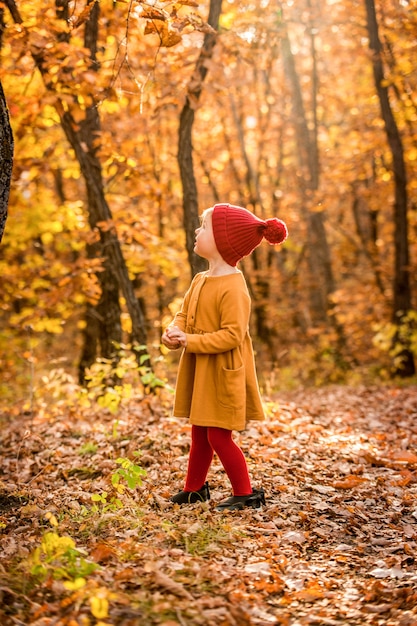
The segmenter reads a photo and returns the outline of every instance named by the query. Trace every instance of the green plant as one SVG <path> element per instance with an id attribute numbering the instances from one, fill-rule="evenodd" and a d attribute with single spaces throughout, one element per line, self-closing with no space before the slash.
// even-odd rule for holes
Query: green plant
<path id="1" fill-rule="evenodd" d="M 68 536 L 61 537 L 55 532 L 47 532 L 43 537 L 40 545 L 35 549 L 30 558 L 30 573 L 38 580 L 42 581 L 50 576 L 57 580 L 71 581 L 73 584 L 76 579 L 81 587 L 85 578 L 97 569 L 98 565 L 86 559 L 82 550 L 76 548 L 74 540 Z"/>
<path id="2" fill-rule="evenodd" d="M 114 494 L 109 496 L 108 492 L 104 491 L 100 494 L 94 494 L 90 497 L 95 504 L 92 511 L 99 511 L 101 507 L 102 512 L 113 511 L 123 508 L 124 505 L 119 496 L 125 493 L 126 487 L 132 490 L 142 485 L 142 478 L 146 475 L 146 471 L 129 459 L 124 457 L 118 457 L 115 462 L 120 466 L 111 474 L 111 485 L 115 492 Z M 133 456 L 140 457 L 140 452 L 135 452 Z M 123 481 L 127 482 L 125 485 Z"/>
<path id="3" fill-rule="evenodd" d="M 134 381 L 138 376 L 146 391 L 154 391 L 158 388 L 163 388 L 167 386 L 166 381 L 157 376 L 149 364 L 150 358 L 146 351 L 146 346 L 138 346 L 133 349 L 134 352 L 139 352 L 140 356 L 136 358 L 135 354 L 131 352 L 131 346 L 115 346 L 115 359 L 100 358 L 86 371 L 86 388 L 79 391 L 78 400 L 84 406 L 89 406 L 96 402 L 100 407 L 108 409 L 112 414 L 117 414 L 121 405 L 132 397 L 134 386 Z"/>
<path id="4" fill-rule="evenodd" d="M 112 428 L 112 437 L 113 439 L 117 439 L 118 435 L 118 432 L 119 420 L 115 420 L 113 423 Z"/>
<path id="5" fill-rule="evenodd" d="M 167 386 L 166 381 L 157 376 L 151 367 L 148 365 L 150 357 L 146 352 L 146 346 L 139 346 L 135 349 L 141 353 L 139 360 L 139 373 L 140 379 L 145 388 L 154 391 L 158 388 L 163 388 Z"/>
<path id="6" fill-rule="evenodd" d="M 118 355 L 117 362 L 111 359 L 99 358 L 88 370 L 85 377 L 86 383 L 86 389 L 81 390 L 79 396 L 79 400 L 82 404 L 89 405 L 96 403 L 102 408 L 106 408 L 113 414 L 117 413 L 123 401 L 127 400 L 131 397 L 133 388 L 132 383 L 124 380 L 128 373 L 137 370 L 137 365 L 133 355 L 128 355 L 118 346 Z"/>
<path id="7" fill-rule="evenodd" d="M 119 493 L 123 493 L 126 487 L 119 481 L 125 480 L 129 489 L 134 489 L 138 486 L 142 486 L 142 477 L 146 476 L 146 471 L 129 459 L 120 457 L 121 458 L 116 459 L 116 463 L 121 466 L 111 475 L 111 482 L 118 492 Z M 135 451 L 134 456 L 138 456 L 141 454 Z"/>
<path id="8" fill-rule="evenodd" d="M 91 495 L 91 500 L 95 503 L 92 508 L 93 512 L 101 511 L 103 513 L 110 511 L 114 511 L 123 508 L 123 503 L 118 497 L 114 496 L 110 496 L 110 498 L 108 501 L 108 492 L 104 491 L 100 494 L 96 493 Z"/>
<path id="9" fill-rule="evenodd" d="M 85 455 L 95 454 L 98 448 L 98 445 L 92 442 L 87 442 L 79 449 L 78 454 L 82 456 Z"/>

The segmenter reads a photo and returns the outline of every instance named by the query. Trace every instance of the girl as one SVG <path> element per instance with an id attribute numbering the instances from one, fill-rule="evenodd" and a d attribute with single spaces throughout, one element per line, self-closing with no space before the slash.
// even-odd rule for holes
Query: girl
<path id="1" fill-rule="evenodd" d="M 271 244 L 281 244 L 288 235 L 286 225 L 276 218 L 261 220 L 244 208 L 227 204 L 218 204 L 203 213 L 201 226 L 196 230 L 194 251 L 209 262 L 209 270 L 195 275 L 180 310 L 162 336 L 162 343 L 169 349 L 183 348 L 178 371 L 174 408 L 174 416 L 188 418 L 192 426 L 188 469 L 184 489 L 170 498 L 173 503 L 183 504 L 209 500 L 210 494 L 206 477 L 215 452 L 219 458 L 232 485 L 233 495 L 217 505 L 216 510 L 233 510 L 247 507 L 258 508 L 265 503 L 264 490 L 252 488 L 245 457 L 232 438 L 232 430 L 243 431 L 248 420 L 263 420 L 264 415 L 257 381 L 252 343 L 249 333 L 250 297 L 243 274 L 236 267 L 238 261 L 252 252 L 264 238 Z"/>

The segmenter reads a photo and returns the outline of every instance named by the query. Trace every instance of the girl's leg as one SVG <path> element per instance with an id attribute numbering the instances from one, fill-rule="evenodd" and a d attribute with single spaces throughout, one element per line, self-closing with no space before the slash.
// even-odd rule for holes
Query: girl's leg
<path id="1" fill-rule="evenodd" d="M 244 496 L 252 494 L 252 488 L 247 466 L 246 460 L 242 451 L 232 439 L 232 431 L 216 427 L 207 427 L 207 437 L 209 444 L 214 450 L 218 456 L 231 482 L 234 496 Z M 203 484 L 200 482 L 199 487 Z"/>
<path id="2" fill-rule="evenodd" d="M 193 425 L 191 433 L 191 446 L 189 456 L 186 483 L 184 489 L 188 492 L 200 490 L 205 483 L 207 475 L 213 456 L 213 449 L 209 442 L 207 435 L 207 427 Z"/>

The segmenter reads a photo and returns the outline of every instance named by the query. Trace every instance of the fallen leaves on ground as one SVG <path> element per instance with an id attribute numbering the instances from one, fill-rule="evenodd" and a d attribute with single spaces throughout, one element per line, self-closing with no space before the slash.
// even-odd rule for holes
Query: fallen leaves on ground
<path id="1" fill-rule="evenodd" d="M 417 583 L 416 560 L 417 536 L 417 388 L 373 387 L 339 387 L 302 391 L 265 400 L 267 420 L 236 436 L 247 457 L 255 487 L 264 486 L 268 504 L 260 510 L 219 513 L 214 510 L 215 503 L 231 494 L 226 476 L 216 458 L 209 475 L 213 500 L 185 507 L 172 506 L 167 498 L 182 487 L 189 444 L 188 424 L 169 416 L 169 402 L 161 396 L 139 398 L 121 409 L 116 418 L 103 410 L 70 408 L 64 403 L 41 407 L 31 415 L 15 412 L 2 426 L 2 472 L 0 478 L 0 521 L 2 554 L 0 568 L 0 624 L 73 626 L 155 626 L 381 625 L 417 626 Z M 130 459 L 146 470 L 146 476 L 132 489 L 123 487 L 121 478 L 113 479 L 122 459 Z"/>

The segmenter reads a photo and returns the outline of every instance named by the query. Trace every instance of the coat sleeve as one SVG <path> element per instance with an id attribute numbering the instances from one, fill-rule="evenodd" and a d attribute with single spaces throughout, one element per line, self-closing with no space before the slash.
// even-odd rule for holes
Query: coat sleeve
<path id="1" fill-rule="evenodd" d="M 237 287 L 226 291 L 222 294 L 219 304 L 220 320 L 220 326 L 219 330 L 202 334 L 187 334 L 187 343 L 186 352 L 201 354 L 215 354 L 225 352 L 233 349 L 242 344 L 249 327 L 250 309 L 251 306 L 249 294 L 241 287 Z"/>

